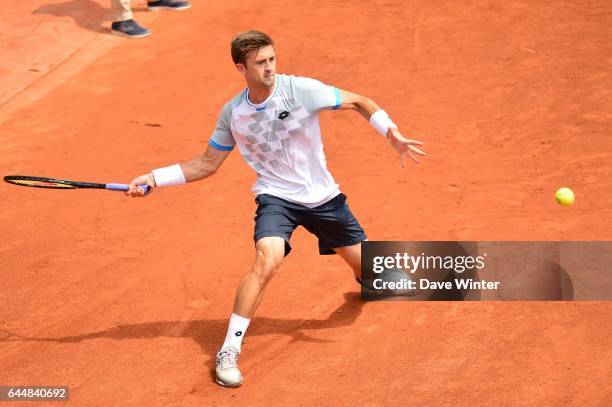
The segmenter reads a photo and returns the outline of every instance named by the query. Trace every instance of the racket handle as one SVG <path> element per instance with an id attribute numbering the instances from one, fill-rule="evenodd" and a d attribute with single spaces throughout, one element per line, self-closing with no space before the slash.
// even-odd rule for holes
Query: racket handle
<path id="1" fill-rule="evenodd" d="M 114 191 L 128 191 L 129 189 L 129 185 L 125 184 L 120 184 L 108 183 L 110 184 L 106 184 L 106 189 Z M 151 187 L 150 186 L 145 184 L 146 185 L 140 185 L 139 187 L 144 189 L 146 195 L 151 191 Z"/>

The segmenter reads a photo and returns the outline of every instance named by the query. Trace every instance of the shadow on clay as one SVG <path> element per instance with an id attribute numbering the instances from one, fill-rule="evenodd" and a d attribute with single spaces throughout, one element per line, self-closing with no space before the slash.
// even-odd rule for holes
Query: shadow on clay
<path id="1" fill-rule="evenodd" d="M 109 14 L 110 8 L 106 8 L 97 3 L 92 0 L 72 0 L 61 3 L 55 3 L 45 4 L 39 7 L 32 12 L 33 15 L 50 15 L 58 17 L 70 17 L 79 27 L 96 32 L 105 32 L 109 30 L 101 25 L 109 20 Z M 107 2 L 110 4 L 110 0 Z"/>
<path id="2" fill-rule="evenodd" d="M 0 331 L 0 342 L 39 342 L 78 343 L 83 341 L 101 338 L 108 338 L 118 340 L 156 338 L 163 337 L 192 338 L 200 347 L 205 354 L 214 359 L 227 329 L 227 319 L 203 319 L 183 321 L 161 321 L 133 324 L 123 324 L 99 331 L 78 335 L 59 337 L 26 337 L 17 335 L 5 330 Z M 304 332 L 309 330 L 328 329 L 352 325 L 360 315 L 365 302 L 361 301 L 359 292 L 344 293 L 344 302 L 325 319 L 279 319 L 263 317 L 255 317 L 248 333 L 248 337 L 279 334 L 291 337 L 291 342 L 304 342 L 327 343 L 332 341 L 313 337 Z M 210 365 L 210 372 L 214 375 L 214 366 Z"/>

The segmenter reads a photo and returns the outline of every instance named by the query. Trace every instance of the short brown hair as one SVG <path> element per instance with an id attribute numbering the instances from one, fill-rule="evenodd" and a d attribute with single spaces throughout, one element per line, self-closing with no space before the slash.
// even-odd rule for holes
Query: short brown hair
<path id="1" fill-rule="evenodd" d="M 246 65 L 246 58 L 249 52 L 270 45 L 274 46 L 273 40 L 265 33 L 258 31 L 247 31 L 239 34 L 231 41 L 231 53 L 234 64 L 242 64 Z"/>

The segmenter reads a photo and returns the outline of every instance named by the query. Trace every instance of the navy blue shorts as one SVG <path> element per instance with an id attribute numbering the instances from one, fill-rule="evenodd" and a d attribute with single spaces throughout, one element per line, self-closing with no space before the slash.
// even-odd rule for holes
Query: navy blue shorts
<path id="1" fill-rule="evenodd" d="M 254 238 L 255 242 L 264 237 L 282 237 L 285 241 L 285 257 L 291 251 L 290 240 L 293 231 L 300 225 L 304 227 L 310 232 L 318 237 L 319 251 L 320 255 L 335 254 L 333 248 L 355 245 L 367 239 L 365 232 L 351 212 L 346 202 L 346 196 L 341 193 L 333 199 L 315 208 L 310 208 L 267 194 L 258 195 L 255 200 L 257 207 L 255 218 L 255 227 Z"/>

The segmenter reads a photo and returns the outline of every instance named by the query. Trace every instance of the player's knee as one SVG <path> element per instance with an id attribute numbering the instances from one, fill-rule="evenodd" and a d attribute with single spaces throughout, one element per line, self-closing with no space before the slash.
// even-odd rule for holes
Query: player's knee
<path id="1" fill-rule="evenodd" d="M 275 256 L 268 255 L 262 251 L 258 251 L 257 257 L 253 271 L 258 279 L 263 286 L 274 276 L 280 265 L 280 260 L 275 258 Z"/>

